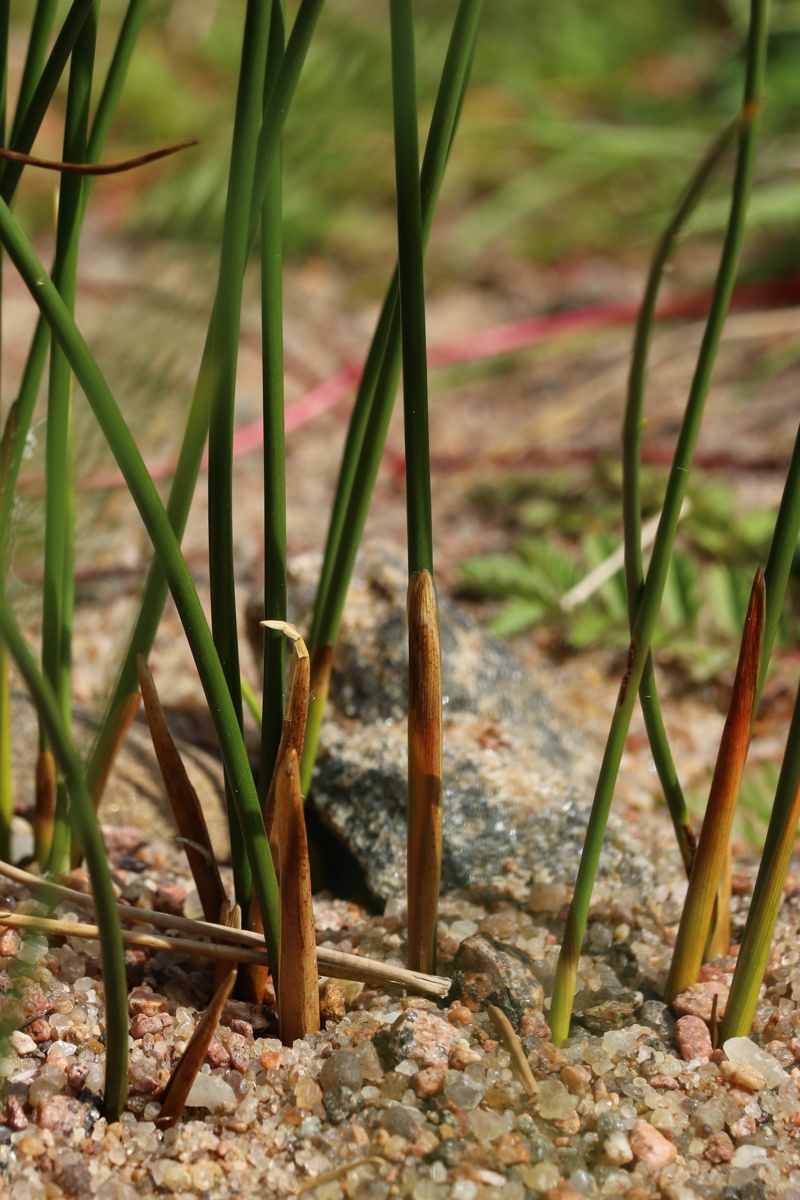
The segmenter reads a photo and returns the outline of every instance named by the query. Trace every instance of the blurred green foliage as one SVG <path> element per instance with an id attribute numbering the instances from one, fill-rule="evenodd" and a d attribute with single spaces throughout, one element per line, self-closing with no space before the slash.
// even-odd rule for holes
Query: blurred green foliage
<path id="1" fill-rule="evenodd" d="M 472 83 L 445 188 L 432 247 L 432 269 L 480 277 L 506 256 L 552 260 L 568 255 L 650 245 L 699 155 L 737 109 L 744 5 L 737 0 L 673 3 L 578 0 L 499 0 L 486 7 Z M 387 11 L 373 0 L 330 0 L 322 15 L 286 134 L 286 249 L 289 256 L 323 252 L 349 266 L 384 271 L 391 253 L 393 221 L 391 127 Z M 149 174 L 128 219 L 136 231 L 216 238 L 223 213 L 227 134 L 232 117 L 242 17 L 240 0 L 153 0 L 115 133 L 121 152 L 194 134 L 203 144 L 174 164 Z M 800 138 L 793 116 L 800 102 L 800 74 L 797 70 L 800 10 L 792 0 L 775 0 L 764 138 L 752 214 L 754 226 L 781 233 L 783 267 L 797 259 L 796 213 L 800 207 L 800 186 L 790 168 Z M 419 87 L 424 114 L 429 111 L 444 52 L 452 1 L 430 0 L 417 5 Z M 695 218 L 698 227 L 715 232 L 725 215 L 713 194 Z M 122 0 L 105 0 L 103 30 L 107 57 Z M 30 0 L 14 0 L 11 13 L 21 14 Z"/>
<path id="2" fill-rule="evenodd" d="M 621 485 L 619 464 L 601 459 L 588 479 L 574 471 L 539 472 L 535 477 L 512 477 L 476 493 L 474 499 L 496 519 L 501 512 L 518 534 L 509 553 L 479 556 L 462 563 L 459 577 L 463 591 L 499 600 L 490 627 L 501 637 L 546 625 L 555 644 L 572 651 L 600 644 L 616 647 L 627 645 L 627 613 L 622 569 L 590 597 L 568 614 L 560 605 L 561 597 L 619 547 L 622 538 L 607 532 L 619 526 Z M 743 511 L 727 487 L 699 471 L 690 486 L 691 509 L 682 521 L 671 565 L 654 645 L 659 665 L 681 670 L 699 684 L 733 669 L 756 564 L 766 560 L 775 520 L 774 511 Z M 649 468 L 643 472 L 644 519 L 656 513 L 663 493 L 664 473 Z M 786 605 L 779 629 L 778 645 L 796 645 L 800 632 L 800 609 L 796 602 Z M 796 573 L 789 586 L 797 599 L 799 581 Z"/>

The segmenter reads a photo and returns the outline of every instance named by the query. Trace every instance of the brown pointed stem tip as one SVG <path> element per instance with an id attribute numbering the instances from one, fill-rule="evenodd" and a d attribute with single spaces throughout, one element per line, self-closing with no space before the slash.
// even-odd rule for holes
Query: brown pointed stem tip
<path id="1" fill-rule="evenodd" d="M 720 745 L 706 812 L 697 848 L 664 997 L 669 1002 L 696 981 L 710 928 L 715 898 L 724 869 L 725 857 L 729 850 L 731 828 L 752 729 L 763 645 L 766 598 L 763 573 L 759 567 L 756 574 L 749 602 L 729 709 Z"/>
<path id="2" fill-rule="evenodd" d="M 309 1033 L 318 1032 L 320 1027 L 318 969 L 307 839 L 300 783 L 299 759 L 295 750 L 290 748 L 276 785 L 276 831 L 279 848 L 281 877 L 280 900 L 280 967 L 278 975 L 278 1003 L 281 1038 L 286 1046 Z"/>
<path id="3" fill-rule="evenodd" d="M 440 639 L 438 605 L 433 578 L 428 571 L 412 573 L 409 581 L 407 604 L 409 636 L 408 760 L 408 964 L 411 969 L 427 972 L 435 971 L 438 904 L 441 870 L 442 824 L 442 696 Z"/>
<path id="4" fill-rule="evenodd" d="M 112 771 L 117 756 L 139 710 L 140 698 L 138 691 L 133 691 L 130 696 L 126 696 L 110 719 L 115 722 L 114 737 L 110 745 L 101 771 L 92 785 L 91 798 L 96 811 L 99 807 L 108 783 L 108 777 Z M 120 712 L 119 718 L 116 718 L 116 712 Z"/>
<path id="5" fill-rule="evenodd" d="M 302 758 L 309 706 L 310 684 L 310 660 L 306 645 L 297 628 L 285 621 L 266 620 L 261 622 L 262 626 L 283 632 L 293 643 L 295 652 L 292 661 L 288 703 L 274 769 L 264 806 L 263 814 L 266 832 L 272 848 L 274 844 L 274 832 L 276 793 L 276 781 L 284 769 L 289 749 L 295 750 L 298 760 Z"/>
<path id="6" fill-rule="evenodd" d="M 212 1001 L 202 1015 L 184 1052 L 174 1069 L 161 1097 L 161 1111 L 155 1123 L 163 1128 L 172 1125 L 181 1115 L 195 1079 L 205 1059 L 209 1045 L 236 979 L 236 966 L 227 969 L 217 985 Z"/>
<path id="7" fill-rule="evenodd" d="M 138 656 L 137 665 L 142 697 L 154 747 L 167 794 L 198 892 L 205 918 L 216 922 L 227 899 L 203 812 L 196 792 L 189 778 L 166 723 L 153 678 L 143 657 Z"/>
<path id="8" fill-rule="evenodd" d="M 512 1059 L 512 1067 L 528 1096 L 534 1096 L 539 1092 L 538 1084 L 533 1074 L 518 1035 L 505 1012 L 496 1005 L 488 1005 L 487 1012 L 491 1021 L 504 1043 Z"/>

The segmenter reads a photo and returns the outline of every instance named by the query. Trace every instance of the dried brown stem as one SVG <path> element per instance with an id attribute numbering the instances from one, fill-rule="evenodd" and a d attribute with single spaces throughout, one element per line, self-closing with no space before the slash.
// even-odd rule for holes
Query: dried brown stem
<path id="1" fill-rule="evenodd" d="M 441 662 L 438 605 L 433 578 L 427 570 L 410 575 L 407 601 L 409 636 L 408 777 L 408 958 L 409 968 L 424 971 L 435 971 L 438 904 L 441 869 L 442 730 L 441 687 Z"/>
<path id="2" fill-rule="evenodd" d="M 730 705 L 720 745 L 706 812 L 695 857 L 664 997 L 669 1002 L 696 981 L 709 932 L 715 899 L 729 846 L 733 815 L 748 749 L 762 653 L 766 599 L 763 572 L 758 568 L 750 598 Z"/>
<path id="3" fill-rule="evenodd" d="M 184 1052 L 174 1069 L 160 1098 L 162 1108 L 155 1124 L 163 1128 L 173 1125 L 183 1111 L 193 1083 L 205 1059 L 208 1048 L 236 979 L 237 967 L 230 967 L 218 982 L 211 1002 L 202 1015 Z"/>
<path id="4" fill-rule="evenodd" d="M 446 977 L 416 972 L 393 964 L 327 948 L 317 947 L 317 960 L 321 973 L 336 978 L 354 980 L 377 986 L 394 986 L 432 997 L 444 997 L 448 992 L 452 982 Z M 122 922 L 148 924 L 200 937 L 213 938 L 217 944 L 247 948 L 250 953 L 237 961 L 265 962 L 265 945 L 263 936 L 247 930 L 236 930 L 217 924 L 119 904 L 118 911 Z M 21 869 L 0 861 L 0 874 L 51 901 L 67 901 L 81 908 L 94 909 L 92 896 L 40 878 Z M 177 939 L 164 938 L 158 948 L 177 949 Z M 191 942 L 198 954 L 210 950 L 207 942 Z M 69 936 L 82 936 L 76 929 L 97 928 L 69 924 Z M 12 923 L 0 914 L 0 924 Z M 96 933 L 90 932 L 84 936 L 95 937 Z M 212 947 L 208 957 L 215 957 Z"/>
<path id="5" fill-rule="evenodd" d="M 145 660 L 139 655 L 137 665 L 142 696 L 154 747 L 168 797 L 196 886 L 206 920 L 225 922 L 220 915 L 227 898 L 201 805 L 168 728 L 153 679 Z"/>
<path id="6" fill-rule="evenodd" d="M 41 158 L 6 148 L 0 148 L 0 158 L 41 169 L 67 174 L 87 176 L 106 176 L 126 172 L 167 157 L 198 144 L 198 138 L 190 137 L 184 141 L 127 159 L 103 164 L 68 162 Z"/>
<path id="7" fill-rule="evenodd" d="M 287 1046 L 311 1032 L 318 1032 L 320 1027 L 318 970 L 309 860 L 300 778 L 299 756 L 290 746 L 276 783 L 276 831 L 279 848 L 281 873 L 280 968 L 278 975 L 278 1004 L 281 1038 Z"/>

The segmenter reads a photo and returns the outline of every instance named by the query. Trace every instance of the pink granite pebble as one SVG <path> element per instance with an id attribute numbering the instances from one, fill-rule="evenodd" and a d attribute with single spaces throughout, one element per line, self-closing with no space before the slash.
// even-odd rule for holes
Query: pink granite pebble
<path id="1" fill-rule="evenodd" d="M 654 1170 L 659 1170 L 665 1167 L 675 1159 L 677 1152 L 676 1146 L 650 1124 L 642 1119 L 635 1121 L 629 1140 L 630 1146 L 634 1156 L 647 1167 Z"/>
<path id="2" fill-rule="evenodd" d="M 675 1027 L 675 1038 L 684 1061 L 698 1060 L 702 1064 L 709 1063 L 713 1049 L 709 1030 L 707 1024 L 697 1015 L 684 1015 L 677 1020 Z"/>

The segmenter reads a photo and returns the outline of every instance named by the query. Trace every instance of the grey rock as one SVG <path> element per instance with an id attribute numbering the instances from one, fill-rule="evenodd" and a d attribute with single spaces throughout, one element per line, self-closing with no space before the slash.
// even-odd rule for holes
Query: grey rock
<path id="1" fill-rule="evenodd" d="M 566 882 L 575 878 L 600 756 L 596 749 L 588 750 L 509 648 L 484 633 L 454 602 L 440 595 L 443 655 L 444 730 L 442 891 L 488 885 L 511 872 L 528 880 Z M 329 711 L 324 727 L 310 798 L 325 827 L 346 844 L 363 870 L 368 888 L 379 899 L 402 897 L 406 887 L 407 745 L 405 698 L 407 684 L 406 579 L 404 570 L 379 550 L 365 553 L 350 591 L 334 662 Z M 631 887 L 639 899 L 652 889 L 654 877 L 650 858 L 632 839 L 622 822 L 612 816 L 601 860 L 600 875 Z M 297 619 L 305 626 L 302 598 L 311 595 L 318 565 L 307 560 L 296 566 L 292 584 L 301 601 Z"/>

